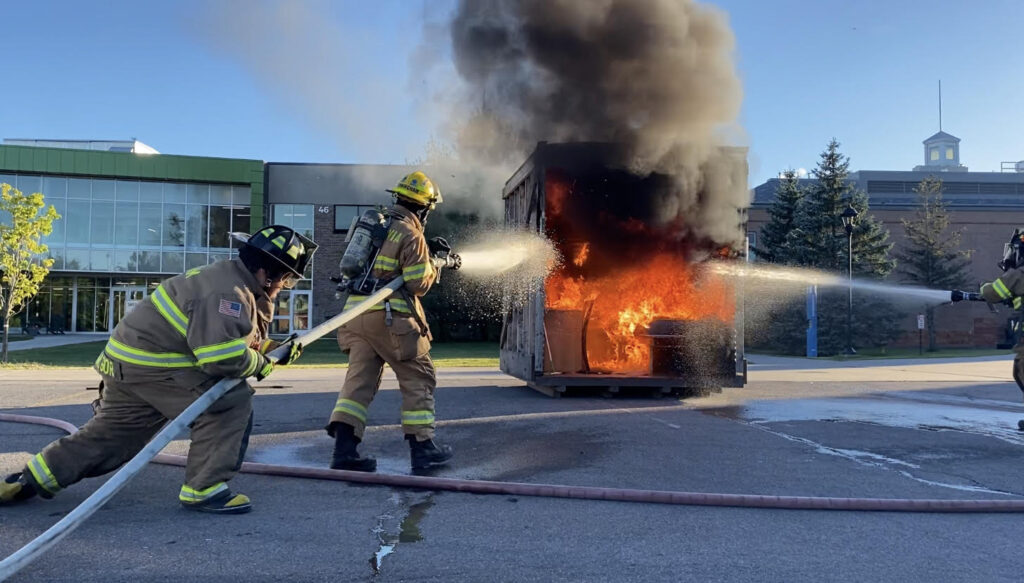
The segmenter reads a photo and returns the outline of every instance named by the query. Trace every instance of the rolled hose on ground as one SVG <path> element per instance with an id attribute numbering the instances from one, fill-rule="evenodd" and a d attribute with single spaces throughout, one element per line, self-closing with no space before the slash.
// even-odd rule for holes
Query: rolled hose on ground
<path id="1" fill-rule="evenodd" d="M 1024 500 L 904 499 L 850 498 L 754 495 L 628 489 L 471 480 L 425 476 L 384 474 L 244 462 L 240 471 L 245 473 L 348 482 L 393 487 L 451 491 L 469 493 L 548 497 L 684 505 L 813 510 L 923 512 L 964 512 L 983 513 L 1024 511 Z M 30 423 L 50 426 L 70 432 L 78 430 L 73 424 L 56 419 L 16 415 L 0 414 L 0 422 Z M 179 455 L 159 454 L 152 460 L 160 464 L 184 466 L 187 458 Z"/>

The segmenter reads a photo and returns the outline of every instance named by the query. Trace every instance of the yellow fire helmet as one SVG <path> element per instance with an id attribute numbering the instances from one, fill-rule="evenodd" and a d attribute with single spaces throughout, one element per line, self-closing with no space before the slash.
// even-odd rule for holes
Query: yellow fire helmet
<path id="1" fill-rule="evenodd" d="M 437 204 L 443 202 L 439 188 L 421 171 L 415 171 L 402 178 L 394 189 L 386 190 L 395 195 L 433 210 Z"/>

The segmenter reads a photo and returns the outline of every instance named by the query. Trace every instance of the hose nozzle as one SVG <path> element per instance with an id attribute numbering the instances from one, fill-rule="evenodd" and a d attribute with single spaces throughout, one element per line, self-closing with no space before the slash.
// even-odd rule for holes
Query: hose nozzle
<path id="1" fill-rule="evenodd" d="M 953 290 L 951 293 L 951 302 L 968 301 L 984 301 L 980 293 L 972 292 L 966 292 L 958 290 Z"/>

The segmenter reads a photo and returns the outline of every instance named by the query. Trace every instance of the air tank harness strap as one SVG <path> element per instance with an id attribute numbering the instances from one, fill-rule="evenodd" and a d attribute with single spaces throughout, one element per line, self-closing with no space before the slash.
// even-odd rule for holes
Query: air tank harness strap
<path id="1" fill-rule="evenodd" d="M 390 300 L 384 300 L 385 318 L 385 323 L 386 327 L 391 327 L 393 322 L 392 310 Z"/>

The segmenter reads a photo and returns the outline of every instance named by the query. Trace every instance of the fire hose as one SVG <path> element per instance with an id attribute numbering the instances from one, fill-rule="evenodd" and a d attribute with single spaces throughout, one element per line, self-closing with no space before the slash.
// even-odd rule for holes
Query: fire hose
<path id="1" fill-rule="evenodd" d="M 247 473 L 470 493 L 532 496 L 685 505 L 813 510 L 928 512 L 1024 512 L 1024 500 L 966 499 L 900 499 L 782 496 L 647 490 L 487 481 L 408 475 L 394 475 L 244 462 L 240 471 Z M 117 492 L 151 460 L 163 464 L 185 466 L 186 457 L 158 453 L 222 394 L 238 383 L 240 379 L 225 379 L 216 384 L 157 434 L 150 443 L 100 488 L 58 523 L 0 563 L 0 581 L 4 580 L 28 564 L 76 528 Z M 398 278 L 353 308 L 318 326 L 293 341 L 307 344 L 325 335 L 391 295 L 404 281 Z M 0 421 L 41 424 L 72 432 L 78 429 L 72 424 L 54 419 L 16 415 L 0 414 Z M 287 345 L 270 353 L 278 359 L 287 354 Z"/>
<path id="2" fill-rule="evenodd" d="M 5 580 L 30 563 L 74 530 L 111 498 L 167 445 L 173 440 L 220 397 L 244 379 L 222 379 L 205 392 L 180 414 L 161 429 L 147 445 L 96 491 L 66 516 L 36 538 L 14 553 L 0 562 L 0 581 Z M 304 345 L 311 343 L 348 322 L 390 296 L 404 283 L 404 278 L 398 277 L 349 310 L 338 315 L 313 328 L 307 333 L 290 341 Z M 286 343 L 267 354 L 274 362 L 286 357 L 290 346 Z M 0 415 L 0 421 L 8 420 L 20 422 L 15 415 Z"/>

